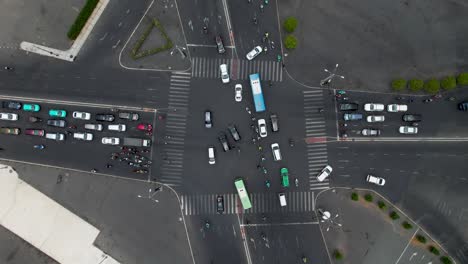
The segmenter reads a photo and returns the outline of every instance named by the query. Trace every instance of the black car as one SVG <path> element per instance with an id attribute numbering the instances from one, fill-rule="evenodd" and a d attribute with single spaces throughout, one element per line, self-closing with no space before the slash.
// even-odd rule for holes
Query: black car
<path id="1" fill-rule="evenodd" d="M 354 111 L 358 110 L 359 105 L 355 103 L 342 103 L 341 105 L 340 103 L 339 109 L 342 111 Z"/>
<path id="2" fill-rule="evenodd" d="M 227 137 L 225 133 L 220 133 L 218 137 L 219 142 L 221 143 L 222 147 L 225 152 L 229 151 L 231 148 L 227 139 Z"/>
<path id="3" fill-rule="evenodd" d="M 270 118 L 272 127 L 272 131 L 274 132 L 278 132 L 279 130 L 278 120 L 278 116 L 276 114 L 272 114 L 271 116 L 270 114 Z"/>
<path id="4" fill-rule="evenodd" d="M 462 102 L 458 104 L 458 109 L 461 111 L 468 111 L 468 102 Z"/>
<path id="5" fill-rule="evenodd" d="M 8 109 L 16 110 L 20 110 L 22 106 L 23 105 L 19 102 L 11 101 L 6 101 L 2 102 L 2 107 Z"/>
<path id="6" fill-rule="evenodd" d="M 97 122 L 98 121 L 102 121 L 113 122 L 115 119 L 114 115 L 110 114 L 96 114 L 95 118 Z"/>
<path id="7" fill-rule="evenodd" d="M 62 128 L 66 126 L 66 121 L 64 120 L 47 120 L 47 125 L 57 127 L 62 127 Z"/>
<path id="8" fill-rule="evenodd" d="M 215 39 L 219 55 L 220 54 L 226 53 L 225 52 L 225 50 L 221 36 L 216 36 L 216 38 Z"/>
<path id="9" fill-rule="evenodd" d="M 418 122 L 422 121 L 422 115 L 418 114 L 404 114 L 402 117 L 403 121 L 408 122 Z"/>
<path id="10" fill-rule="evenodd" d="M 217 213 L 222 214 L 224 211 L 224 200 L 223 196 L 219 196 L 221 195 L 217 196 L 216 203 Z"/>
<path id="11" fill-rule="evenodd" d="M 241 138 L 235 126 L 236 125 L 229 125 L 228 128 L 229 131 L 235 141 L 239 141 Z"/>

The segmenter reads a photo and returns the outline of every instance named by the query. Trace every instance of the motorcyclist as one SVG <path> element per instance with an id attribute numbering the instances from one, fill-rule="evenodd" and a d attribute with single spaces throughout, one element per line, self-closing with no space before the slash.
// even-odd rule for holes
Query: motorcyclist
<path id="1" fill-rule="evenodd" d="M 271 185 L 269 180 L 266 180 L 265 183 L 267 188 L 270 188 Z"/>
<path id="2" fill-rule="evenodd" d="M 295 182 L 296 187 L 298 187 L 299 182 L 297 178 L 296 177 Z"/>
<path id="3" fill-rule="evenodd" d="M 303 263 L 307 263 L 307 257 L 303 256 L 302 256 L 302 258 L 301 258 L 303 262 Z"/>
<path id="4" fill-rule="evenodd" d="M 208 220 L 206 220 L 205 223 L 205 228 L 208 229 L 210 228 L 210 224 Z"/>
<path id="5" fill-rule="evenodd" d="M 91 172 L 93 173 L 97 173 L 97 169 L 92 169 Z"/>

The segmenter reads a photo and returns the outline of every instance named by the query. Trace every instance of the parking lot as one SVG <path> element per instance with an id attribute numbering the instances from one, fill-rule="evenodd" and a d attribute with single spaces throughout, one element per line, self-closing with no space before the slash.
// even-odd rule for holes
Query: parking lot
<path id="1" fill-rule="evenodd" d="M 142 146 L 124 146 L 124 138 L 138 138 L 152 140 L 152 132 L 137 130 L 138 125 L 146 125 L 146 129 L 155 126 L 155 112 L 145 112 L 134 109 L 128 110 L 120 110 L 116 108 L 107 108 L 96 105 L 91 106 L 79 105 L 66 105 L 47 102 L 30 102 L 9 100 L 9 102 L 17 102 L 21 104 L 9 104 L 21 108 L 20 110 L 2 108 L 2 113 L 9 113 L 17 115 L 17 121 L 0 120 L 0 128 L 19 128 L 19 135 L 7 134 L 5 129 L 1 130 L 0 139 L 2 143 L 0 147 L 3 149 L 0 153 L 4 159 L 16 160 L 94 172 L 147 179 L 151 169 L 151 143 L 148 147 Z M 134 121 L 118 117 L 123 113 L 131 113 L 138 114 L 138 120 Z M 96 121 L 97 114 L 106 114 L 114 117 L 114 121 Z M 25 104 L 39 105 L 40 109 L 36 112 L 24 111 Z M 101 131 L 85 129 L 85 124 L 99 124 L 103 127 Z M 83 117 L 90 120 L 73 118 L 74 111 L 86 113 Z M 103 138 L 114 140 L 114 145 L 102 144 Z M 51 114 L 58 114 L 63 113 L 66 112 L 66 117 L 51 116 Z M 109 130 L 109 126 L 116 128 L 125 129 L 125 131 Z M 49 139 L 54 135 L 64 140 Z M 51 126 L 50 123 L 55 123 L 64 127 Z M 27 135 L 31 133 L 38 135 Z"/>

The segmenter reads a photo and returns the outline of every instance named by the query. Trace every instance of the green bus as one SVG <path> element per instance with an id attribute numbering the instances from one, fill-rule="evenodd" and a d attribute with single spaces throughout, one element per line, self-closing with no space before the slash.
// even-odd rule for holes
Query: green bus
<path id="1" fill-rule="evenodd" d="M 236 188 L 241 202 L 244 209 L 245 210 L 249 209 L 252 207 L 248 192 L 247 191 L 245 187 L 244 182 L 242 178 L 237 178 L 234 183 Z"/>
<path id="2" fill-rule="evenodd" d="M 281 168 L 280 174 L 281 172 L 281 178 L 282 186 L 285 187 L 289 187 L 289 178 L 288 169 L 286 168 Z"/>

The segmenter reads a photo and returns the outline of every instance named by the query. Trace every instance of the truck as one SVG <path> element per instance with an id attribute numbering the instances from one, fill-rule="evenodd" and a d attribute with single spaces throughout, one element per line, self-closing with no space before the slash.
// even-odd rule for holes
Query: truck
<path id="1" fill-rule="evenodd" d="M 123 141 L 123 145 L 127 146 L 144 147 L 150 147 L 151 143 L 151 140 L 147 139 L 135 138 L 129 138 L 125 137 Z"/>

